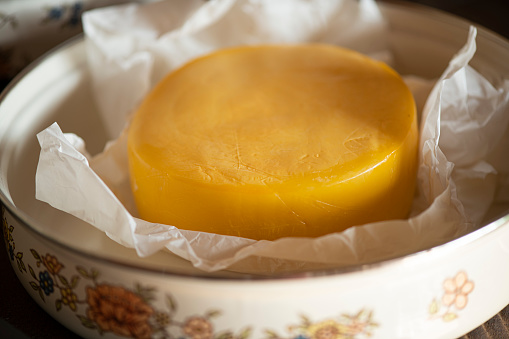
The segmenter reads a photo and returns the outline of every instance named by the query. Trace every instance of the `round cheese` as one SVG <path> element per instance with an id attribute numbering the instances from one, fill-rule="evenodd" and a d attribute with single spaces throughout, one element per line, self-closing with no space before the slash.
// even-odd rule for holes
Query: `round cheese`
<path id="1" fill-rule="evenodd" d="M 218 51 L 190 62 L 164 78 L 145 99 L 133 117 L 128 134 L 128 152 L 132 189 L 140 217 L 151 222 L 168 224 L 183 229 L 268 240 L 291 236 L 316 237 L 365 223 L 406 217 L 411 206 L 415 185 L 418 137 L 415 104 L 411 93 L 399 75 L 386 65 L 353 51 L 324 44 L 257 46 L 232 48 Z"/>

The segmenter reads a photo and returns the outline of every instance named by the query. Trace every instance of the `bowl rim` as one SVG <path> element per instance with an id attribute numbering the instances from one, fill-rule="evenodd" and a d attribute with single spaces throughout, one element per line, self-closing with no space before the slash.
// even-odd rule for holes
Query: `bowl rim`
<path id="1" fill-rule="evenodd" d="M 198 273 L 191 273 L 151 267 L 144 267 L 140 265 L 102 256 L 91 252 L 75 248 L 46 234 L 32 225 L 38 225 L 37 221 L 25 212 L 17 208 L 4 191 L 0 189 L 0 205 L 3 215 L 5 209 L 31 234 L 41 238 L 53 245 L 76 256 L 85 258 L 99 263 L 167 277 L 173 277 L 210 280 L 230 282 L 235 281 L 276 281 L 328 276 L 344 276 L 349 274 L 376 270 L 396 265 L 402 262 L 422 260 L 427 261 L 472 244 L 488 235 L 500 231 L 505 224 L 509 228 L 509 213 L 501 216 L 485 225 L 469 233 L 445 243 L 412 253 L 369 263 L 343 267 L 311 270 L 294 273 L 283 273 L 266 276 L 242 273 L 238 277 L 222 276 L 219 271 L 212 275 L 205 271 Z M 0 105 L 9 94 L 23 78 L 54 54 L 78 44 L 84 40 L 84 34 L 81 33 L 52 48 L 28 65 L 14 77 L 0 93 Z M 446 22 L 450 24 L 467 27 L 473 24 L 468 20 L 447 12 L 420 4 L 404 2 L 399 0 L 379 0 L 378 3 L 389 7 L 399 7 L 405 9 L 417 10 L 421 14 L 432 15 L 432 19 Z M 491 41 L 509 48 L 509 41 L 501 35 L 486 28 L 481 25 L 475 24 L 480 34 Z"/>

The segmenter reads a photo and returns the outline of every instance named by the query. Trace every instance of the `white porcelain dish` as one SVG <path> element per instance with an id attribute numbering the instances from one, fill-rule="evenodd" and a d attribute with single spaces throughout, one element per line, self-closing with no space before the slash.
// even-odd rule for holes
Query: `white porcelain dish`
<path id="1" fill-rule="evenodd" d="M 92 100 L 82 39 L 77 39 L 51 52 L 19 76 L 5 91 L 0 101 L 0 195 L 5 243 L 13 268 L 22 284 L 37 303 L 66 327 L 86 338 L 102 337 L 235 338 L 367 338 L 453 338 L 463 335 L 489 319 L 509 303 L 509 271 L 500 268 L 509 266 L 509 207 L 504 205 L 492 210 L 486 226 L 464 237 L 429 250 L 393 260 L 339 271 L 304 272 L 290 276 L 258 277 L 228 272 L 204 273 L 193 268 L 185 261 L 164 252 L 142 259 L 133 251 L 120 246 L 92 227 L 35 199 L 34 179 L 39 150 L 35 135 L 56 120 L 65 131 L 73 131 L 84 138 L 90 151 L 99 153 L 105 141 L 104 131 Z M 430 78 L 439 76 L 450 58 L 465 42 L 470 23 L 427 8 L 389 3 L 380 3 L 383 13 L 391 24 L 391 42 L 399 71 Z M 509 42 L 479 27 L 478 52 L 472 65 L 488 78 L 509 77 Z"/>

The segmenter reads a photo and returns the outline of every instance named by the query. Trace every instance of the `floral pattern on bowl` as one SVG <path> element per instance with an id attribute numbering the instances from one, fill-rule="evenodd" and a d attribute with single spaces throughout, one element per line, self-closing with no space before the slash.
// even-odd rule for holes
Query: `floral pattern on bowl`
<path id="1" fill-rule="evenodd" d="M 29 285 L 45 305 L 52 305 L 57 312 L 73 312 L 83 326 L 100 334 L 112 333 L 120 337 L 137 338 L 215 339 L 243 339 L 252 338 L 253 324 L 246 326 L 239 333 L 228 329 L 217 330 L 214 321 L 224 313 L 219 308 L 206 310 L 200 315 L 179 315 L 177 298 L 170 294 L 161 295 L 157 288 L 140 284 L 129 287 L 101 280 L 101 272 L 94 268 L 87 268 L 78 265 L 71 269 L 51 253 L 42 254 L 38 249 L 29 248 L 30 256 L 26 258 L 23 251 L 16 251 L 14 235 L 15 227 L 7 221 L 5 210 L 2 205 L 2 220 L 5 245 L 11 261 L 15 263 L 21 274 L 30 274 Z M 307 315 L 301 315 L 300 321 L 286 326 L 289 332 L 283 335 L 269 329 L 262 329 L 266 339 L 337 339 L 348 338 L 352 339 L 370 337 L 379 325 L 374 319 L 372 310 L 363 309 L 353 314 L 344 313 L 314 322 Z M 166 306 L 163 310 L 152 304 L 162 297 L 165 301 Z"/>
<path id="2" fill-rule="evenodd" d="M 441 299 L 434 299 L 429 307 L 429 312 L 431 319 L 440 318 L 444 321 L 448 322 L 458 318 L 458 312 L 464 309 L 468 303 L 468 295 L 473 291 L 475 286 L 474 282 L 468 279 L 468 274 L 464 271 L 460 271 L 453 277 L 446 278 L 443 283 L 443 295 Z"/>
<path id="3" fill-rule="evenodd" d="M 335 339 L 367 337 L 371 337 L 374 331 L 379 325 L 373 319 L 373 312 L 364 309 L 353 315 L 347 314 L 341 314 L 340 316 L 316 322 L 311 321 L 307 316 L 302 316 L 300 323 L 289 325 L 288 328 L 289 335 L 282 335 L 270 330 L 266 331 L 267 339 Z"/>

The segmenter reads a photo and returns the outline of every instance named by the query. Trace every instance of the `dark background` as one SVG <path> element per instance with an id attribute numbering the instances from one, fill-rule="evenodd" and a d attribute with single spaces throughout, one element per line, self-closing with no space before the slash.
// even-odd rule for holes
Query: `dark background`
<path id="1" fill-rule="evenodd" d="M 18 281 L 12 269 L 6 251 L 0 248 L 0 272 L 2 272 L 0 280 L 0 338 L 79 338 L 69 331 L 44 312 L 30 297 Z M 402 2 L 415 3 L 439 9 L 464 18 L 478 25 L 483 26 L 509 39 L 509 1 L 505 0 L 415 0 L 411 1 L 390 1 L 394 2 Z M 509 338 L 509 305 L 497 315 L 481 326 L 461 338 L 462 339 Z M 9 82 L 4 80 L 0 85 L 0 89 Z"/>

